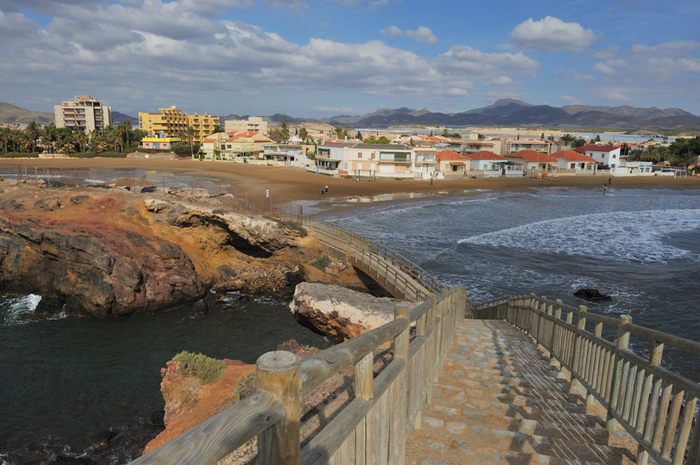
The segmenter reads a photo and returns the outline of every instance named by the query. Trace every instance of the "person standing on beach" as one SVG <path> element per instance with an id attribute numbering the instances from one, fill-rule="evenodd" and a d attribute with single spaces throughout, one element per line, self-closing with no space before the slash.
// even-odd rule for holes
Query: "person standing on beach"
<path id="1" fill-rule="evenodd" d="M 607 191 L 607 184 L 604 184 L 603 187 L 603 195 L 606 195 Z"/>
<path id="2" fill-rule="evenodd" d="M 266 189 L 266 198 L 270 198 L 270 193 L 269 189 Z"/>
<path id="3" fill-rule="evenodd" d="M 609 178 L 608 183 L 608 185 L 611 185 L 612 178 Z"/>
<path id="4" fill-rule="evenodd" d="M 329 190 L 329 186 L 327 185 L 325 185 L 325 193 L 327 194 Z"/>

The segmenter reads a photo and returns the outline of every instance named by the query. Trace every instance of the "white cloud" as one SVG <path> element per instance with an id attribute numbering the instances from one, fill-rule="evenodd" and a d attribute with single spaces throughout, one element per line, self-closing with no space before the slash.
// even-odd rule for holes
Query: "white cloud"
<path id="1" fill-rule="evenodd" d="M 380 30 L 381 34 L 390 36 L 394 37 L 401 36 L 404 34 L 402 30 L 396 26 L 390 26 L 390 27 Z"/>
<path id="2" fill-rule="evenodd" d="M 420 43 L 426 43 L 433 44 L 437 42 L 437 39 L 429 28 L 422 26 L 413 31 L 408 29 L 405 34 Z"/>
<path id="3" fill-rule="evenodd" d="M 563 95 L 565 96 L 561 96 L 557 99 L 560 101 L 568 103 L 566 104 L 578 103 L 578 101 L 575 97 L 568 95 Z"/>
<path id="4" fill-rule="evenodd" d="M 539 21 L 535 21 L 531 18 L 515 27 L 510 34 L 512 43 L 523 49 L 534 49 L 551 52 L 556 51 L 570 51 L 579 52 L 592 45 L 598 37 L 589 29 L 584 29 L 579 23 L 566 23 L 555 17 L 548 16 Z"/>
<path id="5" fill-rule="evenodd" d="M 467 46 L 454 46 L 448 51 L 438 56 L 435 61 L 437 69 L 445 74 L 461 76 L 468 79 L 479 78 L 488 78 L 500 74 L 515 74 L 535 76 L 540 64 L 520 52 L 515 54 L 511 53 L 484 53 Z"/>
<path id="6" fill-rule="evenodd" d="M 610 60 L 614 58 L 619 52 L 619 46 L 612 44 L 608 44 L 605 50 L 601 50 L 593 52 L 592 58 L 598 60 Z"/>
<path id="7" fill-rule="evenodd" d="M 311 108 L 313 110 L 322 112 L 340 114 L 338 113 L 347 114 L 359 114 L 363 112 L 359 109 L 346 106 L 335 107 L 318 105 Z"/>
<path id="8" fill-rule="evenodd" d="M 379 31 L 382 35 L 394 37 L 404 36 L 410 37 L 420 43 L 431 43 L 429 44 L 437 43 L 437 39 L 430 28 L 422 26 L 419 27 L 415 30 L 408 30 L 404 31 L 396 26 L 391 26 Z"/>
<path id="9" fill-rule="evenodd" d="M 488 85 L 493 85 L 497 86 L 504 85 L 508 85 L 513 83 L 512 78 L 508 76 L 504 76 L 502 75 L 494 78 L 490 80 L 487 84 Z"/>
<path id="10" fill-rule="evenodd" d="M 469 94 L 467 90 L 460 88 L 451 88 L 447 89 L 439 89 L 433 94 L 439 97 L 467 97 Z"/>
<path id="11" fill-rule="evenodd" d="M 270 7 L 274 9 L 283 9 L 288 8 L 292 11 L 298 16 L 303 10 L 309 9 L 309 5 L 300 1 L 296 0 L 264 0 L 266 4 Z"/>
<path id="12" fill-rule="evenodd" d="M 617 71 L 611 67 L 610 66 L 600 62 L 598 62 L 593 66 L 593 70 L 597 72 L 610 75 L 611 74 L 613 74 Z"/>

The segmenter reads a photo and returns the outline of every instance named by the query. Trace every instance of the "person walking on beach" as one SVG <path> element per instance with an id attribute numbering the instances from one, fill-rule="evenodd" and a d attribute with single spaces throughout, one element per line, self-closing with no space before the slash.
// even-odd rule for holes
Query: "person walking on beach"
<path id="1" fill-rule="evenodd" d="M 604 184 L 603 187 L 603 195 L 606 195 L 607 191 L 607 184 Z"/>
<path id="2" fill-rule="evenodd" d="M 327 194 L 329 190 L 329 186 L 327 185 L 325 185 L 325 193 Z"/>
<path id="3" fill-rule="evenodd" d="M 434 183 L 432 176 L 431 175 L 430 182 L 431 187 Z"/>
<path id="4" fill-rule="evenodd" d="M 611 185 L 612 178 L 609 178 L 608 183 L 608 185 Z"/>
<path id="5" fill-rule="evenodd" d="M 269 189 L 266 189 L 266 198 L 270 199 L 268 198 L 270 198 L 270 193 Z"/>

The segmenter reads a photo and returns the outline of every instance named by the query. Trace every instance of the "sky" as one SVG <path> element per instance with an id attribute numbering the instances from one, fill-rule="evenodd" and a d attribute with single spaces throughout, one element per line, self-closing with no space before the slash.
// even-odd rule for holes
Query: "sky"
<path id="1" fill-rule="evenodd" d="M 118 111 L 132 115 L 174 105 L 189 113 L 224 115 L 270 115 L 281 112 L 294 117 L 319 118 L 370 113 L 379 108 L 410 108 L 453 113 L 490 105 L 502 97 L 560 107 L 568 104 L 680 108 L 700 116 L 700 8 L 696 0 L 501 0 L 497 1 L 321 0 L 0 0 L 0 101 L 37 111 L 52 111 L 55 104 L 86 93 Z"/>

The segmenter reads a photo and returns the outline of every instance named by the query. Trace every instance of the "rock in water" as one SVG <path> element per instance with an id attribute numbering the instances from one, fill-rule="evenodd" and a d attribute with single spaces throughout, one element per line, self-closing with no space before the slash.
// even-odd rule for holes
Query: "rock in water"
<path id="1" fill-rule="evenodd" d="M 574 296 L 592 302 L 613 300 L 611 296 L 602 294 L 596 289 L 583 288 L 574 292 Z"/>
<path id="2" fill-rule="evenodd" d="M 299 322 L 317 332 L 326 336 L 334 343 L 339 343 L 387 323 L 393 320 L 395 309 L 398 305 L 410 307 L 409 303 L 387 298 L 380 298 L 348 289 L 340 286 L 305 282 L 297 285 L 293 300 L 290 306 L 292 313 Z"/>

